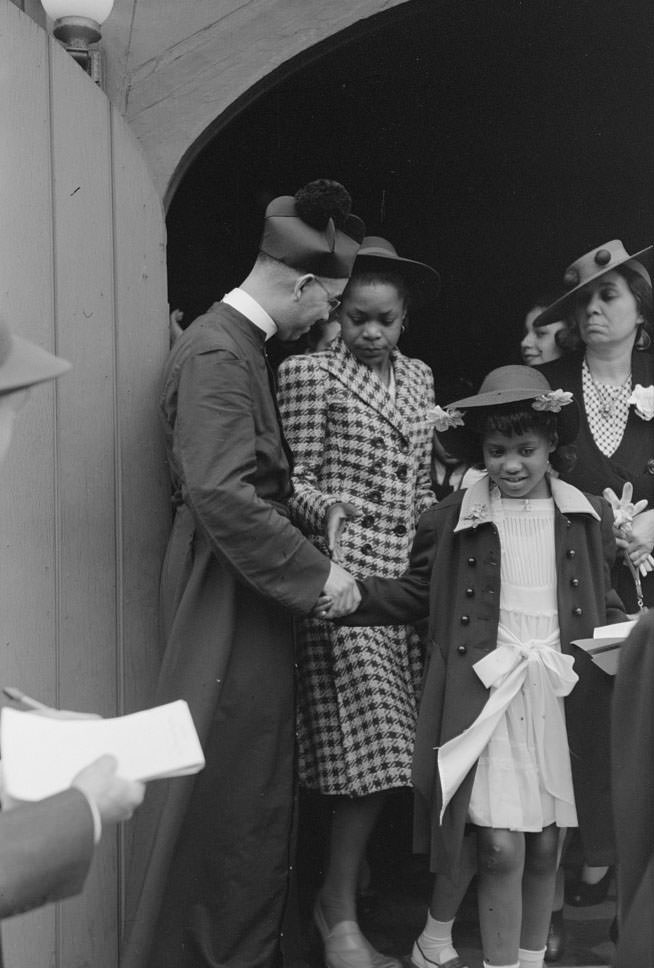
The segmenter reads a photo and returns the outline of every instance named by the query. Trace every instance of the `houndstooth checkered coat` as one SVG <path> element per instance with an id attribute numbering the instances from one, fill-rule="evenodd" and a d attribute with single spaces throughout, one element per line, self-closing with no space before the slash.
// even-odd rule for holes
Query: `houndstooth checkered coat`
<path id="1" fill-rule="evenodd" d="M 326 352 L 288 358 L 279 369 L 279 400 L 285 434 L 295 456 L 294 493 L 289 503 L 294 520 L 319 548 L 325 550 L 324 529 L 326 510 L 335 502 L 350 502 L 362 512 L 358 520 L 348 522 L 337 561 L 357 577 L 375 574 L 393 578 L 405 570 L 419 515 L 436 501 L 430 485 L 432 430 L 425 413 L 434 403 L 433 377 L 428 365 L 393 351 L 396 392 L 395 401 L 372 371 L 354 357 L 339 338 Z M 409 784 L 416 714 L 416 692 L 421 672 L 420 642 L 416 632 L 406 627 L 342 628 L 311 618 L 300 620 L 298 657 L 299 673 L 299 760 L 301 781 L 308 787 L 329 794 L 363 795 Z"/>

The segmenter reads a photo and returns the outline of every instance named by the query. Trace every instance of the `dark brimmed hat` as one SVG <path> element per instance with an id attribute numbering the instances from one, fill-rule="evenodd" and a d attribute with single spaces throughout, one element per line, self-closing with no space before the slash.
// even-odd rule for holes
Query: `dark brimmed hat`
<path id="1" fill-rule="evenodd" d="M 404 279 L 414 304 L 422 305 L 434 301 L 439 295 L 441 282 L 439 274 L 432 267 L 420 262 L 400 257 L 392 244 L 386 239 L 376 236 L 368 236 L 363 239 L 355 260 L 352 275 L 373 271 L 387 272 L 390 270 L 398 274 Z"/>
<path id="2" fill-rule="evenodd" d="M 323 179 L 308 184 L 293 196 L 279 196 L 270 202 L 265 212 L 264 227 L 259 249 L 267 255 L 297 270 L 329 278 L 344 278 L 350 275 L 358 249 L 365 232 L 365 226 L 361 219 L 349 212 L 351 201 L 349 194 L 340 183 Z"/>
<path id="3" fill-rule="evenodd" d="M 5 322 L 0 321 L 0 395 L 26 388 L 57 377 L 70 369 L 71 363 L 51 354 L 34 344 L 11 333 Z"/>
<path id="4" fill-rule="evenodd" d="M 627 265 L 641 276 L 651 288 L 651 277 L 643 262 L 653 268 L 653 246 L 649 246 L 632 255 L 628 253 L 620 240 L 612 240 L 584 255 L 567 267 L 563 279 L 563 284 L 567 291 L 547 307 L 539 316 L 534 319 L 532 325 L 536 327 L 543 326 L 561 318 L 568 309 L 573 296 L 584 286 L 606 273 L 623 265 Z"/>
<path id="5" fill-rule="evenodd" d="M 579 427 L 579 414 L 578 407 L 571 393 L 559 389 L 554 391 L 539 369 L 522 365 L 506 365 L 493 370 L 484 379 L 477 394 L 454 401 L 441 412 L 436 407 L 435 428 L 439 433 L 439 438 L 448 451 L 457 454 L 468 454 L 474 449 L 472 438 L 477 436 L 486 416 L 486 411 L 506 408 L 507 412 L 523 401 L 532 401 L 533 410 L 556 414 L 558 445 L 568 445 L 576 439 Z"/>

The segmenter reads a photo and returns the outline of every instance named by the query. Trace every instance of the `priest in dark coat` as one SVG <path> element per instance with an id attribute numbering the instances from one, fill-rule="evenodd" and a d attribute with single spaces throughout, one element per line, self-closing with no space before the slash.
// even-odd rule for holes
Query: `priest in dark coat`
<path id="1" fill-rule="evenodd" d="M 274 199 L 267 208 L 259 255 L 246 280 L 191 324 L 177 340 L 166 365 L 160 406 L 174 491 L 175 519 L 163 568 L 162 607 L 165 654 L 154 702 L 187 699 L 204 748 L 207 768 L 195 778 L 158 783 L 149 791 L 136 833 L 122 968 L 272 968 L 284 955 L 283 921 L 291 868 L 295 802 L 294 778 L 295 726 L 292 615 L 310 613 L 322 591 L 338 602 L 359 600 L 352 576 L 325 557 L 290 523 L 286 504 L 291 492 L 291 456 L 281 430 L 265 343 L 276 332 L 282 340 L 295 340 L 320 319 L 327 319 L 346 283 L 364 228 L 350 212 L 350 196 L 338 183 L 321 180 L 290 196 Z"/>

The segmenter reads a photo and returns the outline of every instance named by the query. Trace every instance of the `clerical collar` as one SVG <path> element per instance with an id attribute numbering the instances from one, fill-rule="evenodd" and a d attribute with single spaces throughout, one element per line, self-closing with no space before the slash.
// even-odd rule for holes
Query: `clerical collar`
<path id="1" fill-rule="evenodd" d="M 242 289 L 237 287 L 223 297 L 222 302 L 230 306 L 247 318 L 258 328 L 264 332 L 266 341 L 272 337 L 278 330 L 277 324 L 258 302 Z"/>

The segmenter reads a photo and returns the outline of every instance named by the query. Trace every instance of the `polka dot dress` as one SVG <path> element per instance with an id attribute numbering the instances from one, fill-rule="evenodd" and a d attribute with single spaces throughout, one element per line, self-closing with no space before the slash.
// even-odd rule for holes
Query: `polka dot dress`
<path id="1" fill-rule="evenodd" d="M 584 407 L 591 433 L 598 448 L 607 457 L 611 457 L 620 444 L 626 428 L 629 411 L 629 401 L 632 391 L 631 373 L 620 386 L 598 382 L 593 379 L 585 359 L 582 368 L 582 380 Z"/>

